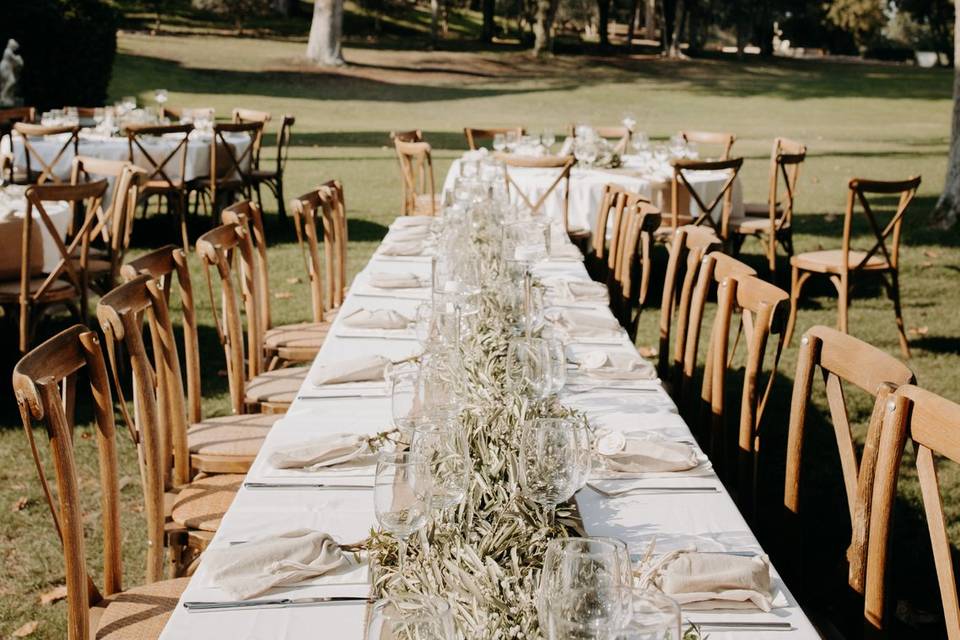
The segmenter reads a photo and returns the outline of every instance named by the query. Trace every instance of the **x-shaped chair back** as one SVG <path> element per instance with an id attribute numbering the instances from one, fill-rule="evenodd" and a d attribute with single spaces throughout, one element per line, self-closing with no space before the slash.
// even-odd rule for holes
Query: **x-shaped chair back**
<path id="1" fill-rule="evenodd" d="M 770 180 L 768 199 L 770 221 L 774 230 L 791 225 L 800 167 L 806 157 L 806 148 L 804 144 L 783 138 L 777 138 L 774 142 L 773 151 L 771 155 Z M 779 190 L 782 184 L 783 191 Z"/>
<path id="2" fill-rule="evenodd" d="M 673 178 L 671 188 L 672 222 L 675 229 L 678 223 L 680 192 L 681 187 L 685 188 L 694 202 L 699 206 L 700 214 L 690 223 L 694 226 L 706 225 L 711 227 L 723 241 L 728 237 L 727 231 L 728 221 L 732 207 L 732 189 L 743 163 L 743 158 L 721 160 L 695 160 L 681 159 L 673 161 Z M 728 177 L 708 205 L 691 183 L 690 173 L 695 171 L 709 171 L 726 172 Z M 714 219 L 713 212 L 722 201 L 723 207 L 720 222 Z"/>
<path id="3" fill-rule="evenodd" d="M 260 154 L 262 146 L 264 131 L 271 118 L 271 113 L 256 110 L 240 108 L 235 108 L 232 113 L 233 123 L 258 123 L 261 125 L 259 130 L 253 139 L 252 167 L 258 169 L 260 165 Z"/>
<path id="4" fill-rule="evenodd" d="M 241 181 L 245 186 L 250 184 L 249 173 L 254 168 L 254 143 L 258 136 L 262 134 L 263 124 L 256 122 L 236 123 L 215 124 L 213 128 L 213 135 L 210 152 L 211 162 L 210 180 L 215 183 L 219 181 Z M 245 133 L 250 136 L 251 142 L 239 155 L 233 143 L 228 141 L 226 135 L 232 133 Z M 224 167 L 217 167 L 220 161 L 218 150 L 223 150 L 223 157 L 226 161 Z M 244 167 L 244 163 L 249 163 L 249 169 Z"/>
<path id="5" fill-rule="evenodd" d="M 55 174 L 56 165 L 72 150 L 72 155 L 76 156 L 78 151 L 79 133 L 79 126 L 64 126 L 50 127 L 22 122 L 18 122 L 13 125 L 13 130 L 21 135 L 24 146 L 27 173 L 28 179 L 37 184 L 43 184 L 49 181 L 59 185 L 65 182 Z M 52 160 L 48 163 L 41 154 L 37 152 L 31 141 L 41 137 L 54 136 L 68 134 Z M 35 162 L 42 168 L 34 181 L 33 177 L 36 173 L 33 167 Z"/>
<path id="6" fill-rule="evenodd" d="M 682 131 L 678 134 L 688 143 L 720 146 L 721 153 L 718 158 L 725 160 L 730 158 L 730 153 L 736 137 L 733 133 L 725 132 L 686 131 Z"/>
<path id="7" fill-rule="evenodd" d="M 430 194 L 430 215 L 435 215 L 435 187 L 432 163 L 432 149 L 430 144 L 426 142 L 407 142 L 395 137 L 394 144 L 400 165 L 403 184 L 402 189 L 402 214 L 407 215 L 412 215 L 417 212 L 417 196 Z"/>
<path id="8" fill-rule="evenodd" d="M 599 127 L 591 127 L 599 137 L 614 143 L 614 152 L 618 154 L 625 155 L 633 130 L 624 126 L 601 126 Z M 571 125 L 569 129 L 569 135 L 575 139 L 576 136 L 577 125 Z"/>
<path id="9" fill-rule="evenodd" d="M 280 128 L 277 139 L 277 166 L 276 168 L 278 179 L 282 180 L 282 178 L 288 159 L 292 136 L 292 128 L 295 123 L 295 118 L 290 115 L 284 115 L 282 119 Z M 258 167 L 259 165 L 259 156 L 258 158 Z"/>
<path id="10" fill-rule="evenodd" d="M 608 285 L 611 295 L 611 304 L 613 311 L 632 339 L 636 337 L 640 315 L 646 300 L 651 269 L 652 235 L 661 224 L 660 210 L 645 199 L 633 198 L 628 203 L 621 220 L 621 230 L 615 256 L 612 255 L 615 266 L 611 272 L 612 280 Z"/>
<path id="11" fill-rule="evenodd" d="M 519 137 L 525 135 L 525 128 L 519 127 L 489 128 L 474 128 L 468 127 L 463 130 L 470 150 L 477 150 L 477 140 L 492 140 L 497 134 L 503 134 L 514 133 Z"/>
<path id="12" fill-rule="evenodd" d="M 569 182 L 569 176 L 575 160 L 573 156 L 525 157 L 506 155 L 502 158 L 506 166 L 506 179 L 508 191 L 515 191 L 520 200 L 528 209 L 531 215 L 543 214 L 543 205 L 553 192 L 562 184 L 562 218 L 565 230 L 569 231 L 568 216 Z M 551 169 L 557 170 L 550 184 L 534 201 L 525 193 L 511 175 L 510 167 L 516 168 Z"/>
<path id="13" fill-rule="evenodd" d="M 905 211 L 913 199 L 922 179 L 917 176 L 901 181 L 880 181 L 855 178 L 850 181 L 844 222 L 841 266 L 844 270 L 855 271 L 862 270 L 874 256 L 882 258 L 887 269 L 895 271 L 898 269 L 898 257 L 901 228 Z M 851 267 L 849 263 L 849 254 L 851 249 L 852 223 L 858 201 L 874 237 L 874 243 L 857 264 Z M 899 199 L 895 213 L 885 227 L 881 227 L 870 203 L 870 195 L 898 195 Z M 891 246 L 887 246 L 888 238 Z"/>
<path id="14" fill-rule="evenodd" d="M 639 195 L 613 183 L 607 183 L 604 187 L 603 195 L 597 213 L 597 217 L 591 237 L 591 260 L 588 265 L 592 270 L 600 272 L 605 271 L 609 260 L 608 253 L 615 242 L 612 237 L 608 248 L 607 233 L 608 227 L 612 224 L 612 235 L 618 234 L 620 218 L 630 196 L 640 197 Z M 595 273 L 594 276 L 602 276 L 604 273 Z"/>
<path id="15" fill-rule="evenodd" d="M 130 162 L 136 162 L 147 170 L 145 182 L 162 181 L 172 190 L 183 189 L 185 182 L 187 150 L 190 132 L 194 130 L 192 125 L 153 126 L 149 125 L 127 125 L 127 131 L 129 158 Z M 161 136 L 178 141 L 166 154 L 161 156 L 155 148 L 152 152 L 146 147 L 144 137 L 159 137 Z M 177 166 L 176 178 L 171 177 L 169 166 Z"/>

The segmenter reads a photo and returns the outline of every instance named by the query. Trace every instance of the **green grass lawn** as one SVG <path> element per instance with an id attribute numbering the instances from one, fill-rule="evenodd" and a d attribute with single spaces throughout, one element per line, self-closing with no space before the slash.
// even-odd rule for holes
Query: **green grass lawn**
<path id="1" fill-rule="evenodd" d="M 231 38 L 205 35 L 155 36 L 122 33 L 110 93 L 113 98 L 135 93 L 148 102 L 157 86 L 169 89 L 171 105 L 214 106 L 221 117 L 238 105 L 297 117 L 286 185 L 289 198 L 333 177 L 344 181 L 350 221 L 350 268 L 353 273 L 363 265 L 399 208 L 400 183 L 388 131 L 420 127 L 434 147 L 437 180 L 441 183 L 450 162 L 465 146 L 460 129 L 466 125 L 522 124 L 534 132 L 545 127 L 559 132 L 575 121 L 615 125 L 628 110 L 651 136 L 665 138 L 684 127 L 736 132 L 735 152 L 747 157 L 742 177 L 748 200 L 764 199 L 769 148 L 774 135 L 805 141 L 810 154 L 802 172 L 795 229 L 797 251 L 839 247 L 846 182 L 853 176 L 889 179 L 921 174 L 924 180 L 919 197 L 907 216 L 902 253 L 902 295 L 913 351 L 911 364 L 921 384 L 952 399 L 960 399 L 959 233 L 929 230 L 926 218 L 943 183 L 951 104 L 951 72 L 890 66 L 783 61 L 696 61 L 679 63 L 650 58 L 559 57 L 544 64 L 517 52 L 428 52 L 361 47 L 347 47 L 348 69 L 314 69 L 303 60 L 304 42 L 298 37 Z M 0 461 L 0 638 L 33 619 L 40 623 L 33 637 L 62 638 L 65 621 L 65 603 L 40 607 L 39 596 L 63 582 L 62 558 L 6 379 L 0 382 Z M 917 484 L 910 473 L 901 487 L 894 575 L 912 588 L 901 613 L 913 624 L 938 607 L 923 538 Z M 844 506 L 831 433 L 813 428 L 816 446 L 810 447 L 811 511 L 806 521 L 808 549 L 842 553 Z M 274 322 L 297 322 L 308 317 L 307 288 L 293 231 L 270 220 Z M 134 449 L 121 433 L 127 582 L 136 585 L 142 578 L 143 533 Z M 891 304 L 877 289 L 867 287 L 850 312 L 852 333 L 894 354 L 899 354 Z M 211 414 L 227 412 L 226 381 L 218 372 L 224 368 L 198 269 L 194 273 L 203 327 L 205 412 Z M 768 410 L 770 470 L 767 493 L 775 498 L 783 483 L 776 477 L 795 363 L 795 348 L 786 351 L 772 406 Z M 92 555 L 96 556 L 98 510 L 93 441 L 83 426 L 76 441 L 82 463 Z M 814 324 L 834 324 L 836 304 L 827 286 L 808 285 L 797 333 Z M 138 221 L 135 242 L 139 250 L 176 240 L 173 228 L 162 217 Z M 960 543 L 960 480 L 955 469 L 943 468 L 944 494 L 954 544 Z M 643 316 L 638 345 L 656 343 L 656 308 Z M 16 358 L 14 332 L 8 329 L 3 370 L 9 372 Z M 853 398 L 853 419 L 861 424 L 871 408 L 862 398 Z M 761 527 L 765 544 L 776 542 L 775 527 Z M 746 245 L 747 258 L 759 264 L 759 247 Z M 803 578 L 815 584 L 822 574 L 810 572 Z"/>

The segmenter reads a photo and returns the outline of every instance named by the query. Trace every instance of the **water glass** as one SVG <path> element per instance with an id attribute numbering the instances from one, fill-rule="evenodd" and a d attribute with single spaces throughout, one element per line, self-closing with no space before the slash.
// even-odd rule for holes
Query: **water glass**
<path id="1" fill-rule="evenodd" d="M 492 144 L 494 151 L 501 152 L 505 150 L 507 146 L 506 137 L 503 133 L 496 133 L 493 138 L 493 142 Z"/>
<path id="2" fill-rule="evenodd" d="M 567 372 L 567 364 L 565 350 L 563 342 L 558 339 L 552 338 L 546 340 L 547 350 L 549 354 L 550 362 L 550 376 L 548 394 L 556 394 L 560 392 L 566 384 Z"/>
<path id="3" fill-rule="evenodd" d="M 411 452 L 421 456 L 426 460 L 431 474 L 432 488 L 432 507 L 441 510 L 461 504 L 468 491 L 471 477 L 472 465 L 466 433 L 456 419 L 447 417 L 423 421 L 404 433 Z"/>
<path id="4" fill-rule="evenodd" d="M 560 595 L 550 602 L 547 638 L 551 640 L 677 640 L 681 639 L 680 624 L 680 608 L 676 602 L 659 592 L 625 586 L 612 586 L 598 589 L 592 588 L 576 589 Z"/>
<path id="5" fill-rule="evenodd" d="M 520 136 L 517 131 L 513 130 L 506 132 L 505 141 L 506 147 L 509 152 L 513 152 L 513 151 L 520 142 Z"/>
<path id="6" fill-rule="evenodd" d="M 451 609 L 448 603 L 436 596 L 408 594 L 403 596 L 380 600 L 372 605 L 366 636 L 367 640 L 395 639 L 400 640 L 452 640 L 455 636 L 455 629 Z"/>
<path id="7" fill-rule="evenodd" d="M 412 362 L 408 362 L 397 365 L 389 365 L 384 373 L 389 386 L 391 397 L 391 411 L 394 427 L 403 428 L 409 426 L 421 416 L 423 409 L 420 394 L 420 366 Z"/>
<path id="8" fill-rule="evenodd" d="M 378 457 L 375 475 L 374 498 L 375 515 L 382 529 L 390 533 L 399 541 L 399 572 L 403 572 L 406 549 L 406 542 L 409 536 L 426 526 L 430 518 L 431 490 L 431 477 L 427 461 L 422 456 L 409 452 L 382 452 Z"/>
<path id="9" fill-rule="evenodd" d="M 534 418 L 523 426 L 519 456 L 519 479 L 522 492 L 526 498 L 543 506 L 552 524 L 555 506 L 573 496 L 586 480 L 590 463 L 590 445 L 587 430 L 575 421 L 565 418 Z"/>
<path id="10" fill-rule="evenodd" d="M 508 224 L 504 226 L 501 246 L 503 259 L 510 262 L 517 262 L 529 265 L 544 261 L 549 257 L 550 249 L 550 227 L 547 223 L 529 220 Z"/>
<path id="11" fill-rule="evenodd" d="M 156 89 L 154 94 L 155 100 L 162 109 L 168 100 L 168 91 L 165 89 Z"/>
<path id="12" fill-rule="evenodd" d="M 509 344 L 506 359 L 506 383 L 513 392 L 521 394 L 533 399 L 539 399 L 547 396 L 550 388 L 550 357 L 545 339 L 539 338 L 521 337 L 512 338 Z"/>
<path id="13" fill-rule="evenodd" d="M 541 144 L 549 151 L 551 147 L 555 144 L 556 140 L 556 136 L 553 130 L 549 129 L 544 129 L 540 137 Z"/>

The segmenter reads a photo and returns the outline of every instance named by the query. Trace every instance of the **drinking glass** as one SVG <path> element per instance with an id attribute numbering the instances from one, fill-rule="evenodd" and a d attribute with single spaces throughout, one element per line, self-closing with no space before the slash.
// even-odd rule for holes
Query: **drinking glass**
<path id="1" fill-rule="evenodd" d="M 553 130 L 549 129 L 544 129 L 541 135 L 541 142 L 546 148 L 549 151 L 556 141 L 556 136 Z"/>
<path id="2" fill-rule="evenodd" d="M 633 131 L 633 130 L 637 123 L 636 117 L 630 112 L 624 112 L 623 116 L 621 121 L 624 127 L 629 131 Z"/>
<path id="3" fill-rule="evenodd" d="M 93 120 L 96 128 L 100 128 L 105 119 L 106 115 L 106 110 L 102 107 L 96 107 L 94 110 Z"/>
<path id="4" fill-rule="evenodd" d="M 550 381 L 548 394 L 557 394 L 562 390 L 566 383 L 567 364 L 565 350 L 563 342 L 558 339 L 552 338 L 546 340 L 547 349 L 550 360 Z"/>
<path id="5" fill-rule="evenodd" d="M 626 544 L 620 540 L 608 537 L 572 537 L 564 539 L 555 539 L 550 542 L 544 555 L 544 560 L 536 597 L 537 614 L 542 629 L 546 630 L 549 625 L 550 604 L 571 591 L 587 588 L 598 589 L 618 586 L 629 587 L 633 585 L 632 565 Z"/>
<path id="6" fill-rule="evenodd" d="M 550 247 L 550 226 L 545 223 L 529 220 L 507 224 L 503 227 L 502 250 L 503 260 L 522 263 L 529 265 L 545 260 L 549 257 Z"/>
<path id="7" fill-rule="evenodd" d="M 512 152 L 519 143 L 520 139 L 519 134 L 515 131 L 508 131 L 505 135 L 505 141 L 506 147 L 509 152 Z"/>
<path id="8" fill-rule="evenodd" d="M 154 94 L 155 100 L 162 109 L 168 100 L 168 91 L 165 89 L 156 89 Z"/>
<path id="9" fill-rule="evenodd" d="M 124 107 L 128 112 L 137 109 L 137 100 L 135 96 L 125 96 L 120 99 Z"/>
<path id="10" fill-rule="evenodd" d="M 645 132 L 634 132 L 631 136 L 631 146 L 634 152 L 638 155 L 649 150 L 649 138 Z"/>
<path id="11" fill-rule="evenodd" d="M 534 399 L 546 397 L 550 386 L 550 357 L 545 340 L 541 338 L 515 337 L 510 340 L 506 360 L 506 383 L 513 391 Z"/>
<path id="12" fill-rule="evenodd" d="M 450 604 L 435 596 L 408 594 L 403 596 L 380 600 L 373 604 L 366 636 L 367 640 L 382 640 L 388 638 L 400 640 L 453 640 L 455 631 Z"/>
<path id="13" fill-rule="evenodd" d="M 472 466 L 466 434 L 457 420 L 449 417 L 442 417 L 421 422 L 407 432 L 410 452 L 423 457 L 427 462 L 431 474 L 432 484 L 432 507 L 441 510 L 458 505 L 463 501 L 469 487 Z"/>
<path id="14" fill-rule="evenodd" d="M 676 602 L 659 592 L 625 586 L 612 586 L 598 589 L 594 588 L 576 589 L 562 594 L 550 602 L 549 608 L 548 637 L 552 640 L 677 640 L 681 639 L 680 626 L 680 609 Z"/>
<path id="15" fill-rule="evenodd" d="M 375 514 L 381 528 L 393 535 L 398 540 L 399 572 L 403 573 L 406 551 L 406 542 L 409 536 L 426 526 L 430 515 L 431 485 L 429 468 L 427 462 L 422 456 L 409 452 L 382 452 L 378 457 L 376 470 L 374 492 Z"/>
<path id="16" fill-rule="evenodd" d="M 415 331 L 417 339 L 424 348 L 433 337 L 433 305 L 427 301 L 417 306 L 414 321 Z"/>
<path id="17" fill-rule="evenodd" d="M 506 136 L 501 133 L 496 133 L 493 138 L 493 142 L 492 145 L 494 150 L 498 152 L 502 152 L 507 147 Z"/>
<path id="18" fill-rule="evenodd" d="M 572 420 L 565 418 L 536 418 L 523 425 L 519 456 L 519 480 L 523 495 L 544 508 L 548 520 L 552 525 L 556 505 L 570 498 L 582 486 L 588 472 L 590 452 L 589 437 L 585 429 Z"/>
<path id="19" fill-rule="evenodd" d="M 385 377 L 390 387 L 391 399 L 391 412 L 394 426 L 398 428 L 408 427 L 416 421 L 422 412 L 422 400 L 419 393 L 420 383 L 420 366 L 411 362 L 395 365 L 390 365 L 385 372 Z"/>

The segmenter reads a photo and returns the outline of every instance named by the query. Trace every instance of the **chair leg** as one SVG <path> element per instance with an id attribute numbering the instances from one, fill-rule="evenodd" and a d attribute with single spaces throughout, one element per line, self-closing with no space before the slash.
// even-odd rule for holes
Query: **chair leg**
<path id="1" fill-rule="evenodd" d="M 282 178 L 278 177 L 274 191 L 277 199 L 278 207 L 278 215 L 281 221 L 286 221 L 285 202 L 283 191 L 283 185 Z"/>
<path id="2" fill-rule="evenodd" d="M 30 306 L 25 302 L 21 302 L 19 309 L 19 347 L 22 354 L 26 353 L 29 349 L 30 317 Z"/>
<path id="3" fill-rule="evenodd" d="M 848 318 L 849 296 L 849 282 L 844 278 L 831 277 L 838 291 L 838 330 L 846 334 L 848 333 Z"/>
<path id="4" fill-rule="evenodd" d="M 891 282 L 889 292 L 893 302 L 899 336 L 899 340 L 902 353 L 904 357 L 909 359 L 911 354 L 905 332 L 900 299 L 898 272 L 892 270 L 891 275 Z"/>
<path id="5" fill-rule="evenodd" d="M 806 272 L 801 273 L 797 266 L 791 266 L 791 273 L 790 304 L 790 311 L 785 334 L 785 344 L 789 346 L 795 327 L 798 309 L 798 302 L 803 285 L 810 276 L 810 273 Z"/>
<path id="6" fill-rule="evenodd" d="M 185 192 L 181 191 L 179 194 L 179 198 L 178 215 L 180 219 L 180 223 L 183 248 L 185 253 L 189 254 L 189 238 L 187 224 L 187 213 L 188 207 L 187 196 Z"/>

